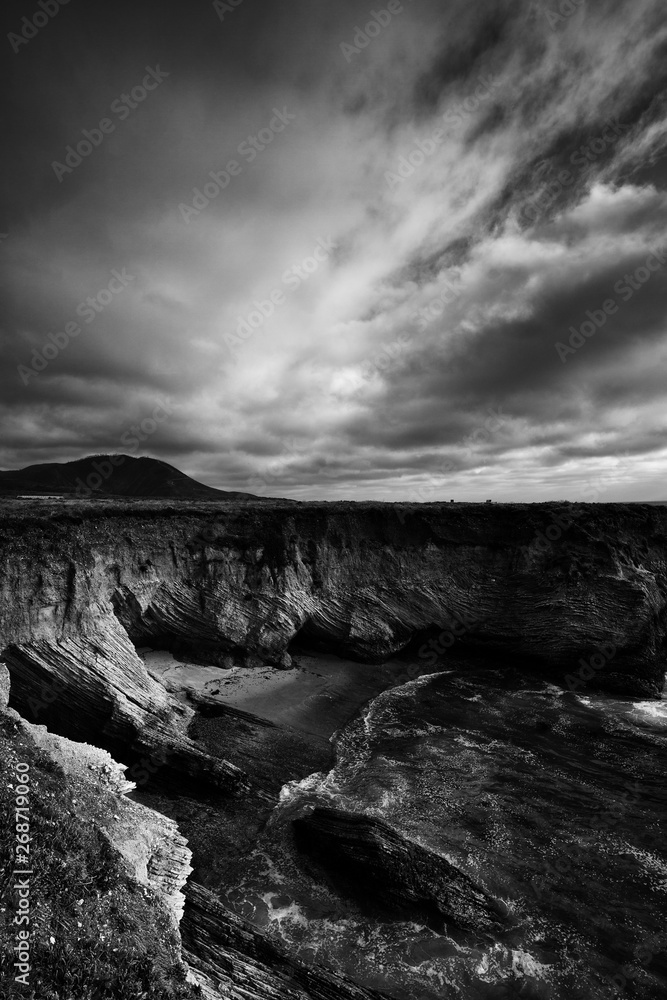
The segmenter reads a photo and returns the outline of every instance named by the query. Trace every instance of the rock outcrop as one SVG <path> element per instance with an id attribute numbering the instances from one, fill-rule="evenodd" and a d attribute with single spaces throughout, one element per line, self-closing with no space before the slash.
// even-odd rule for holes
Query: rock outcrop
<path id="1" fill-rule="evenodd" d="M 635 505 L 388 505 L 376 504 L 148 505 L 99 502 L 63 505 L 4 503 L 0 509 L 0 655 L 12 673 L 14 702 L 43 723 L 56 716 L 60 732 L 79 738 L 102 737 L 110 751 L 133 744 L 141 751 L 169 745 L 174 765 L 208 774 L 231 791 L 243 776 L 204 755 L 185 736 L 190 716 L 148 674 L 132 643 L 159 646 L 209 662 L 238 660 L 279 664 L 293 642 L 316 643 L 359 661 L 379 661 L 413 642 L 417 657 L 430 665 L 455 647 L 528 666 L 559 679 L 585 668 L 587 686 L 652 697 L 662 688 L 667 634 L 667 508 Z"/>
<path id="2" fill-rule="evenodd" d="M 35 996 L 83 996 L 73 986 L 84 966 L 92 989 L 98 988 L 114 973 L 121 980 L 152 963 L 173 983 L 186 981 L 187 968 L 181 957 L 180 923 L 185 903 L 183 888 L 192 870 L 190 851 L 174 820 L 127 797 L 136 786 L 125 777 L 125 768 L 97 746 L 72 741 L 24 720 L 15 710 L 0 705 L 0 755 L 2 779 L 1 809 L 4 823 L 14 822 L 14 805 L 24 807 L 20 820 L 30 826 L 29 861 L 15 862 L 15 842 L 7 836 L 0 843 L 0 870 L 7 875 L 0 888 L 1 995 L 6 996 L 2 986 L 9 986 L 10 967 L 5 962 L 7 945 L 17 932 L 12 917 L 17 905 L 8 874 L 26 867 L 32 903 L 30 912 L 31 982 Z M 185 987 L 173 996 L 193 998 L 196 993 Z M 22 797 L 15 794 L 23 781 L 27 790 Z M 0 680 L 6 671 L 0 664 Z"/>
<path id="3" fill-rule="evenodd" d="M 88 744 L 76 743 L 48 731 L 46 727 L 28 724 L 16 717 L 23 729 L 78 788 L 83 785 L 98 796 L 114 796 L 113 807 L 107 809 L 102 829 L 111 846 L 121 854 L 138 883 L 149 887 L 156 892 L 173 917 L 173 930 L 177 933 L 185 902 L 182 890 L 191 871 L 191 853 L 174 820 L 125 797 L 137 786 L 125 777 L 126 768 L 115 761 L 107 752 Z"/>
<path id="4" fill-rule="evenodd" d="M 186 888 L 186 906 L 182 927 L 184 955 L 211 999 L 221 997 L 231 1000 L 347 1000 L 381 1000 L 386 995 L 362 987 L 344 977 L 320 968 L 307 966 L 286 957 L 262 934 L 241 918 L 233 914 L 202 886 L 192 882 Z"/>
<path id="5" fill-rule="evenodd" d="M 186 882 L 192 870 L 190 849 L 173 820 L 126 797 L 135 785 L 126 779 L 125 768 L 95 746 L 74 742 L 50 732 L 45 727 L 28 723 L 13 710 L 2 707 L 0 697 L 0 740 L 4 775 L 5 767 L 3 733 L 13 730 L 15 747 L 25 760 L 27 744 L 39 751 L 40 767 L 58 775 L 59 803 L 48 797 L 44 804 L 36 801 L 42 792 L 36 764 L 32 764 L 31 807 L 33 813 L 47 807 L 55 841 L 62 835 L 58 824 L 87 823 L 108 845 L 111 859 L 120 855 L 130 884 L 145 892 L 151 902 L 143 906 L 142 917 L 155 925 L 143 927 L 148 937 L 158 934 L 164 946 L 164 957 L 178 962 L 178 968 L 201 992 L 175 988 L 174 997 L 201 996 L 211 1000 L 382 1000 L 382 994 L 366 989 L 335 973 L 303 964 L 283 954 L 262 933 L 230 911 L 201 885 Z M 84 897 L 56 930 L 61 943 L 72 938 L 73 948 L 84 933 L 80 918 L 90 902 L 81 888 Z M 112 914 L 122 905 L 117 885 L 112 882 L 106 892 Z M 8 689 L 6 669 L 0 663 L 0 691 Z M 9 872 L 11 859 L 0 853 L 0 867 Z M 35 925 L 32 948 L 37 956 L 40 932 Z M 39 904 L 48 912 L 51 900 L 40 896 Z M 94 980 L 94 970 L 89 970 L 91 987 L 103 985 Z M 45 845 L 40 843 L 40 865 L 44 865 Z M 122 950 L 116 937 L 112 955 Z M 119 954 L 117 976 L 124 974 Z M 45 973 L 39 961 L 34 975 Z M 58 892 L 58 881 L 51 881 L 51 888 Z M 93 867 L 98 858 L 85 858 Z M 107 925 L 104 934 L 113 936 Z M 138 952 L 144 942 L 136 941 Z"/>
<path id="6" fill-rule="evenodd" d="M 443 857 L 403 837 L 384 822 L 369 816 L 319 807 L 293 822 L 297 847 L 319 863 L 338 888 L 358 901 L 371 900 L 374 907 L 380 904 L 396 917 L 412 916 L 436 923 L 438 928 L 450 922 L 463 929 L 480 935 L 502 930 L 502 909 L 463 872 Z"/>

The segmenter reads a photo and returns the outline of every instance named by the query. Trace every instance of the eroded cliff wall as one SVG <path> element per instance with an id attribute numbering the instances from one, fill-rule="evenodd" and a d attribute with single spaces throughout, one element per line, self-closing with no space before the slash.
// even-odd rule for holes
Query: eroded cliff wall
<path id="1" fill-rule="evenodd" d="M 205 755 L 185 734 L 192 714 L 149 676 L 133 644 L 162 646 L 220 664 L 226 657 L 286 665 L 290 643 L 317 642 L 361 662 L 389 657 L 413 641 L 415 656 L 430 664 L 453 648 L 488 655 L 490 663 L 525 663 L 556 678 L 579 677 L 584 685 L 635 695 L 656 696 L 662 688 L 666 653 L 667 508 L 635 505 L 464 505 L 294 504 L 230 505 L 97 502 L 61 505 L 4 503 L 0 511 L 0 655 L 11 671 L 13 704 L 43 724 L 56 717 L 59 732 L 113 747 L 120 744 L 151 750 L 167 747 L 174 767 L 181 764 L 232 791 L 242 785 L 241 772 Z"/>

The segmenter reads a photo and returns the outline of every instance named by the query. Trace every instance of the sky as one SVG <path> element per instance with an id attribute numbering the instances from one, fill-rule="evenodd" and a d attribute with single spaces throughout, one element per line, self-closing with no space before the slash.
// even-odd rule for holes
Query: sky
<path id="1" fill-rule="evenodd" d="M 663 0 L 383 0 L 376 5 L 356 0 L 233 0 L 174 5 L 144 0 L 87 6 L 80 0 L 11 1 L 3 8 L 5 151 L 0 189 L 0 247 L 3 295 L 0 316 L 0 468 L 69 461 L 94 453 L 150 454 L 215 487 L 306 500 L 666 500 L 667 226 L 667 14 Z"/>

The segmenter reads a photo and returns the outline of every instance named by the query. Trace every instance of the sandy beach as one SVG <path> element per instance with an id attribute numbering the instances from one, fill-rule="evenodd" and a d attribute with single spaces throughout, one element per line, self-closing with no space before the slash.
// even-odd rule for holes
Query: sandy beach
<path id="1" fill-rule="evenodd" d="M 213 666 L 209 667 L 179 661 L 169 652 L 143 648 L 138 651 L 151 675 L 179 698 L 191 704 L 224 705 L 231 706 L 277 723 L 322 736 L 329 736 L 352 717 L 362 705 L 405 675 L 408 664 L 403 661 L 392 660 L 378 665 L 363 664 L 328 654 L 297 655 L 293 669 L 281 670 L 267 666 L 255 668 L 235 667 L 228 669 Z"/>

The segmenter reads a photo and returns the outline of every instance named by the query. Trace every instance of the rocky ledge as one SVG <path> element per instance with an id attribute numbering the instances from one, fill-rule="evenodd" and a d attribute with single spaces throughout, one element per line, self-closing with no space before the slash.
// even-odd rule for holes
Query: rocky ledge
<path id="1" fill-rule="evenodd" d="M 402 836 L 382 821 L 370 817 L 327 808 L 315 808 L 311 813 L 294 821 L 295 841 L 298 848 L 315 860 L 343 893 L 361 902 L 372 900 L 373 907 L 383 906 L 392 917 L 424 919 L 441 932 L 448 923 L 477 935 L 502 931 L 505 909 L 485 893 L 463 872 L 441 856 Z"/>
<path id="2" fill-rule="evenodd" d="M 245 921 L 227 910 L 213 894 L 195 882 L 186 887 L 186 906 L 182 926 L 184 954 L 199 983 L 207 990 L 211 1000 L 224 997 L 230 1000 L 342 1000 L 388 1000 L 384 994 L 359 986 L 347 978 L 317 967 L 306 966 L 285 956 L 262 934 Z"/>

